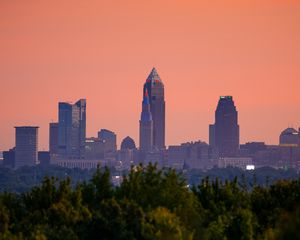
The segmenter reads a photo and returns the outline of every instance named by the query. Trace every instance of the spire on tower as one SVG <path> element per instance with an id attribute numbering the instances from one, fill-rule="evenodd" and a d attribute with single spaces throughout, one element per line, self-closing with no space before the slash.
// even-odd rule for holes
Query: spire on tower
<path id="1" fill-rule="evenodd" d="M 161 79 L 157 72 L 157 70 L 155 68 L 154 66 L 151 72 L 147 78 L 147 80 L 145 81 L 150 82 L 157 82 L 155 81 L 161 82 Z"/>

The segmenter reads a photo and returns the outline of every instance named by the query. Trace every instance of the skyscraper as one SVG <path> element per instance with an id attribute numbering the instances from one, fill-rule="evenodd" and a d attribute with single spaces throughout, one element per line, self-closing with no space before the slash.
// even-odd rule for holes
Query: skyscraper
<path id="1" fill-rule="evenodd" d="M 63 102 L 59 102 L 59 111 L 58 136 L 58 140 L 59 156 L 62 158 L 79 159 L 83 159 L 85 155 L 85 149 L 86 127 L 86 99 L 80 99 L 74 104 Z"/>
<path id="2" fill-rule="evenodd" d="M 142 107 L 142 111 L 140 121 L 140 150 L 144 151 L 148 151 L 152 150 L 153 146 L 153 124 L 152 115 L 150 109 L 150 105 L 148 93 L 147 89 L 146 88 L 145 93 L 143 98 Z"/>
<path id="3" fill-rule="evenodd" d="M 239 134 L 238 115 L 232 96 L 221 96 L 219 100 L 217 108 L 215 112 L 215 122 L 214 127 L 210 125 L 210 137 L 215 139 L 211 139 L 210 142 L 215 144 L 215 146 L 218 150 L 220 157 L 234 157 L 238 155 L 239 145 Z"/>
<path id="4" fill-rule="evenodd" d="M 38 127 L 32 126 L 23 126 L 19 127 L 15 127 L 16 131 L 15 139 L 16 143 L 15 158 L 15 168 L 18 168 L 24 166 L 33 166 L 37 164 L 38 156 Z"/>
<path id="5" fill-rule="evenodd" d="M 58 154 L 58 128 L 59 124 L 57 123 L 50 123 L 49 126 L 49 147 L 50 157 L 54 156 Z"/>
<path id="6" fill-rule="evenodd" d="M 144 97 L 147 91 L 149 97 L 150 107 L 150 111 L 152 115 L 153 125 L 153 144 L 154 148 L 160 150 L 165 148 L 165 109 L 164 90 L 164 86 L 155 68 L 154 67 L 145 82 L 143 89 L 143 95 Z"/>

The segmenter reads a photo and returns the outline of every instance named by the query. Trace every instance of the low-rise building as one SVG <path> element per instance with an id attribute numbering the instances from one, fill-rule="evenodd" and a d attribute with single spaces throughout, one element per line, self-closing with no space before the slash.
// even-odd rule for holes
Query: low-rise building
<path id="1" fill-rule="evenodd" d="M 247 166 L 252 166 L 253 164 L 252 158 L 240 157 L 232 157 L 230 158 L 228 157 L 218 158 L 218 167 L 221 168 L 225 168 L 230 166 L 231 167 L 237 167 L 242 169 L 245 170 L 247 169 Z"/>

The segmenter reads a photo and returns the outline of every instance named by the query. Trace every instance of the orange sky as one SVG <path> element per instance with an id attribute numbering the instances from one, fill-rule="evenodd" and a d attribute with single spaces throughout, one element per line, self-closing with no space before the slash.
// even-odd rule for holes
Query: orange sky
<path id="1" fill-rule="evenodd" d="M 239 114 L 241 144 L 247 141 L 265 141 L 269 144 L 277 144 L 279 132 L 288 126 L 300 127 L 300 2 L 287 0 L 277 1 L 228 1 L 190 1 L 136 0 L 78 1 L 74 0 L 40 1 L 0 0 L 0 105 L 1 109 L 0 140 L 0 149 L 4 150 L 14 145 L 14 125 L 40 125 L 40 149 L 48 149 L 48 125 L 51 120 L 57 121 L 57 101 L 74 101 L 80 98 L 87 98 L 87 136 L 96 136 L 98 129 L 105 128 L 115 131 L 118 135 L 118 144 L 127 135 L 132 136 L 138 145 L 138 124 L 141 108 L 142 86 L 152 67 L 156 67 L 165 85 L 166 105 L 166 141 L 168 145 L 194 140 L 208 140 L 208 125 L 214 121 L 214 113 L 219 95 L 233 95 Z"/>

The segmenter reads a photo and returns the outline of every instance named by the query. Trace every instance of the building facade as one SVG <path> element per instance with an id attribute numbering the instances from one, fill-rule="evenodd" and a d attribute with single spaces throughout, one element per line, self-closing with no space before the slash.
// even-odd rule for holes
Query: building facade
<path id="1" fill-rule="evenodd" d="M 86 99 L 81 99 L 74 104 L 63 102 L 59 102 L 59 107 L 58 138 L 58 152 L 60 158 L 71 159 L 83 159 L 85 156 L 85 149 L 86 127 Z"/>
<path id="2" fill-rule="evenodd" d="M 209 169 L 216 165 L 216 161 L 217 157 L 211 146 L 206 143 L 201 141 L 193 142 L 182 143 L 181 145 L 173 146 L 169 146 L 167 153 L 167 166 L 172 168 L 179 169 L 187 168 L 188 169 Z"/>
<path id="3" fill-rule="evenodd" d="M 212 140 L 210 139 L 210 142 L 214 142 L 214 144 L 218 151 L 220 157 L 236 157 L 239 152 L 239 135 L 238 114 L 232 96 L 221 96 L 219 100 L 217 108 L 215 112 L 215 122 L 214 127 L 210 126 L 210 133 L 210 138 L 215 138 Z"/>
<path id="4" fill-rule="evenodd" d="M 226 157 L 224 158 L 219 158 L 218 161 L 218 167 L 220 168 L 235 167 L 240 168 L 244 170 L 247 170 L 247 167 L 250 166 L 254 166 L 253 163 L 252 158 L 242 157 L 236 157 L 234 158 Z"/>
<path id="5" fill-rule="evenodd" d="M 279 145 L 281 146 L 296 147 L 298 146 L 299 134 L 294 128 L 288 128 L 281 132 L 281 133 L 279 137 Z"/>
<path id="6" fill-rule="evenodd" d="M 20 127 L 15 127 L 16 132 L 15 133 L 15 140 L 16 144 L 15 153 L 15 168 L 18 168 L 24 166 L 33 166 L 37 164 L 38 160 L 38 127 L 32 126 L 22 126 Z"/>
<path id="7" fill-rule="evenodd" d="M 134 140 L 130 137 L 128 136 L 126 137 L 122 140 L 120 148 L 121 150 L 132 149 L 136 149 L 136 145 Z"/>
<path id="8" fill-rule="evenodd" d="M 153 148 L 153 124 L 152 115 L 150 109 L 150 105 L 148 93 L 147 88 L 146 90 L 143 98 L 142 107 L 142 111 L 140 121 L 140 134 L 139 138 L 140 140 L 139 144 L 141 152 L 142 151 L 151 151 Z"/>
<path id="9" fill-rule="evenodd" d="M 49 146 L 50 158 L 52 157 L 56 157 L 58 153 L 59 148 L 58 141 L 58 134 L 59 124 L 57 123 L 50 123 L 49 126 Z"/>
<path id="10" fill-rule="evenodd" d="M 105 149 L 104 151 L 108 153 L 109 152 L 115 152 L 117 149 L 117 135 L 112 131 L 105 129 L 101 129 L 98 133 L 98 139 L 104 142 L 105 144 Z"/>
<path id="11" fill-rule="evenodd" d="M 143 97 L 147 93 L 149 97 L 150 107 L 150 111 L 152 116 L 153 124 L 153 147 L 158 150 L 165 149 L 165 108 L 164 89 L 164 85 L 155 68 L 153 68 L 146 81 L 143 88 Z"/>
<path id="12" fill-rule="evenodd" d="M 11 149 L 8 150 L 10 151 L 3 151 L 3 165 L 4 167 L 13 168 L 15 167 L 15 147 Z"/>

